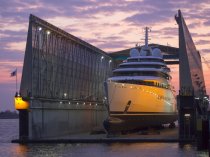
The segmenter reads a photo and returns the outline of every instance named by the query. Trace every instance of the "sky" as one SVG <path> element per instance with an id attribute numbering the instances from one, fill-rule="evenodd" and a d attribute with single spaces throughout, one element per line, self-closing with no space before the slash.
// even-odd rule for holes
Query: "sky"
<path id="1" fill-rule="evenodd" d="M 10 73 L 18 68 L 18 89 L 20 84 L 28 27 L 29 14 L 33 14 L 41 18 L 71 34 L 78 37 L 99 48 L 108 53 L 133 47 L 138 43 L 141 45 L 145 44 L 143 40 L 144 36 L 143 28 L 147 26 L 151 27 L 150 39 L 149 43 L 174 46 L 178 48 L 178 26 L 173 18 L 180 8 L 187 24 L 197 49 L 201 52 L 205 81 L 208 94 L 210 94 L 210 21 L 210 0 L 135 0 L 51 0 L 0 0 L 0 7 L 0 111 L 10 110 L 14 110 L 13 97 L 15 93 L 15 77 L 10 77 Z M 178 89 L 178 67 L 172 66 L 171 68 L 174 86 Z"/>

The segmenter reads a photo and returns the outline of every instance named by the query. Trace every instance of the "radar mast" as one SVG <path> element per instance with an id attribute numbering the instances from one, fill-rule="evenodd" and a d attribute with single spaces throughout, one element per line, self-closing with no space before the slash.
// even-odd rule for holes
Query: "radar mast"
<path id="1" fill-rule="evenodd" d="M 149 40 L 148 36 L 148 32 L 152 30 L 148 27 L 146 27 L 144 28 L 145 32 L 145 47 L 148 47 L 148 40 Z"/>

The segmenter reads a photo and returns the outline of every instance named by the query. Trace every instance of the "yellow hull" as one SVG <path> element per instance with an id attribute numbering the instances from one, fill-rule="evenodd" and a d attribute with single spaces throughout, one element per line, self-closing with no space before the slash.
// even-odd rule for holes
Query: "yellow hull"
<path id="1" fill-rule="evenodd" d="M 109 133 L 114 132 L 118 132 L 122 131 L 138 129 L 151 126 L 159 126 L 165 124 L 172 123 L 177 120 L 177 116 L 176 101 L 174 96 L 171 90 L 169 89 L 151 86 L 131 84 L 127 84 L 112 82 L 107 82 L 108 101 L 109 105 L 109 116 L 104 122 L 104 127 Z"/>
<path id="2" fill-rule="evenodd" d="M 156 112 L 161 113 L 165 112 L 169 113 L 172 112 L 176 112 L 176 101 L 174 96 L 171 90 L 169 89 L 162 88 L 153 86 L 140 85 L 132 84 L 111 82 L 107 82 L 108 92 L 108 98 L 109 108 L 110 112 L 131 112 L 152 113 Z M 128 103 L 130 100 L 130 106 Z"/>

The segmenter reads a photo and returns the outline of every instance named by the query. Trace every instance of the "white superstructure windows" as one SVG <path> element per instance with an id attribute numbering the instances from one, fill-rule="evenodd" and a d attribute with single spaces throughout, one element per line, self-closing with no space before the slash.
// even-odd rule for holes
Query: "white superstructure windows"
<path id="1" fill-rule="evenodd" d="M 146 64 L 133 64 L 135 65 L 129 64 L 124 64 L 120 65 L 120 68 L 155 68 L 158 69 L 166 67 L 162 65 Z"/>
<path id="2" fill-rule="evenodd" d="M 114 76 L 152 76 L 159 77 L 169 80 L 171 79 L 171 76 L 167 74 L 160 71 L 116 71 L 115 73 L 114 71 Z"/>
<path id="3" fill-rule="evenodd" d="M 115 80 L 114 82 L 122 83 L 125 84 L 123 83 L 128 84 L 136 84 L 140 85 L 153 86 L 166 89 L 170 89 L 171 88 L 169 84 L 162 83 L 155 81 L 140 80 Z"/>
<path id="4" fill-rule="evenodd" d="M 163 63 L 164 62 L 162 58 L 128 58 L 127 61 L 130 62 L 157 62 L 161 63 L 162 62 Z"/>

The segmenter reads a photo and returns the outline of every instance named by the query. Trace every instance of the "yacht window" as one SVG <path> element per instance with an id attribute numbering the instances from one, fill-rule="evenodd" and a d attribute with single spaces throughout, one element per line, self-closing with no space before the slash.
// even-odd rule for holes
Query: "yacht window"
<path id="1" fill-rule="evenodd" d="M 159 65 L 155 65 L 143 64 L 140 65 L 136 64 L 130 64 L 132 65 L 126 64 L 128 65 L 120 65 L 121 68 L 160 68 L 163 66 Z"/>
<path id="2" fill-rule="evenodd" d="M 161 88 L 171 89 L 170 88 L 170 86 L 169 85 L 165 85 L 161 83 L 150 81 L 135 80 L 119 80 L 114 82 L 117 82 L 122 83 L 137 84 L 141 85 L 154 86 Z"/>
<path id="3" fill-rule="evenodd" d="M 128 62 L 138 62 L 138 58 L 134 58 L 136 59 L 128 59 Z"/>
<path id="4" fill-rule="evenodd" d="M 167 77 L 170 77 L 168 74 L 160 72 L 154 71 L 137 71 L 139 72 L 135 71 L 126 71 L 122 72 L 114 72 L 114 76 L 154 76 L 161 77 L 167 79 Z"/>

